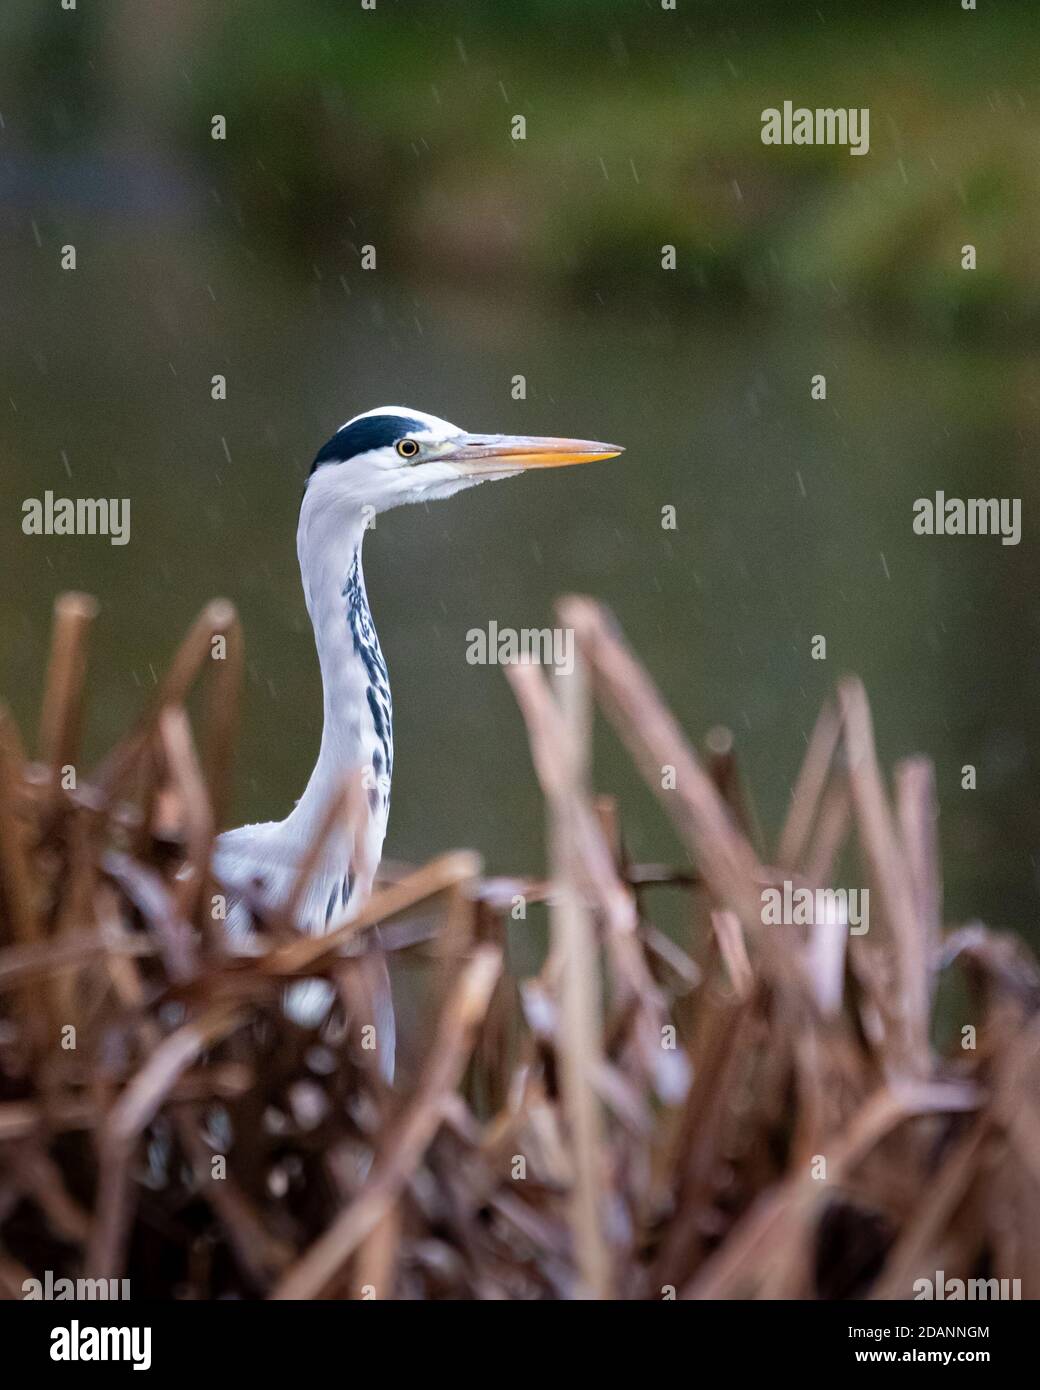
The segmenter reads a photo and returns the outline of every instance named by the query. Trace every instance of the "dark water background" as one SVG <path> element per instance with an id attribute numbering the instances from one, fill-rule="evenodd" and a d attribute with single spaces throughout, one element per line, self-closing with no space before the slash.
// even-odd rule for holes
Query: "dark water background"
<path id="1" fill-rule="evenodd" d="M 817 276 L 812 293 L 686 296 L 686 282 L 643 293 L 620 238 L 611 263 L 591 255 L 566 285 L 519 253 L 471 277 L 404 251 L 372 275 L 359 272 L 346 220 L 329 241 L 273 247 L 211 167 L 171 135 L 134 141 L 125 106 L 90 131 L 33 130 L 59 99 L 28 92 L 24 71 L 6 115 L 3 175 L 3 332 L 0 338 L 0 691 L 29 732 L 37 715 L 54 595 L 75 587 L 99 596 L 86 746 L 95 757 L 123 732 L 205 600 L 225 594 L 239 606 L 247 636 L 248 678 L 235 805 L 238 820 L 282 816 L 302 789 L 320 738 L 320 684 L 296 569 L 295 522 L 303 480 L 316 447 L 349 415 L 382 403 L 415 405 L 473 429 L 578 434 L 620 441 L 629 451 L 619 462 L 485 487 L 446 503 L 386 514 L 365 546 L 368 586 L 395 693 L 396 770 L 387 854 L 414 861 L 459 844 L 481 849 L 493 871 L 537 871 L 543 863 L 541 809 L 522 726 L 502 671 L 465 663 L 467 629 L 548 624 L 555 595 L 587 591 L 608 603 L 692 738 L 728 724 L 763 824 L 775 835 L 818 707 L 841 673 L 858 672 L 869 689 L 883 763 L 923 750 L 937 761 L 948 912 L 1036 934 L 1040 697 L 1036 446 L 1039 399 L 1035 324 L 1006 315 L 1019 262 L 1003 242 L 1006 275 L 977 322 L 881 313 Z M 52 488 L 58 495 L 130 497 L 133 540 L 121 549 L 100 538 L 26 538 L 19 529 L 22 501 Z M 1022 498 L 1023 539 L 916 537 L 911 529 L 913 500 L 935 494 Z M 610 735 L 597 741 L 597 786 L 622 795 L 625 833 L 637 858 L 682 858 L 662 816 Z M 396 149 L 401 96 L 385 89 L 355 109 Z M 510 154 L 500 152 L 473 173 L 473 190 L 497 190 Z M 910 158 L 875 119 L 880 161 Z M 403 226 L 416 191 L 398 176 L 391 193 Z M 80 268 L 60 274 L 56 247 L 77 243 Z M 827 373 L 827 402 L 810 400 L 810 376 Z M 228 376 L 228 400 L 210 400 L 210 377 Z M 315 156 L 305 129 L 288 165 Z M 884 77 L 911 100 L 913 72 Z M 961 767 L 978 767 L 978 790 L 961 790 Z M 511 378 L 524 373 L 529 399 L 511 400 Z M 811 660 L 813 635 L 827 637 L 827 661 Z M 645 180 L 617 195 L 622 202 L 647 197 Z M 332 22 L 318 5 L 305 8 L 312 27 Z M 677 530 L 661 529 L 664 506 L 677 508 Z M 962 231 L 951 225 L 944 254 L 955 256 Z M 427 191 L 457 188 L 424 171 Z M 663 237 L 648 227 L 649 261 Z M 53 61 L 81 64 L 82 48 Z"/>

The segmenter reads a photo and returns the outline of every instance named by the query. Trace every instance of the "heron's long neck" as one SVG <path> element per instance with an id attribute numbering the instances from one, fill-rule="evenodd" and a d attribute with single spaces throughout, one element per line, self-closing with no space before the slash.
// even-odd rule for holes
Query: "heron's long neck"
<path id="1" fill-rule="evenodd" d="M 327 805 L 346 775 L 369 765 L 383 786 L 378 801 L 385 817 L 393 756 L 391 699 L 386 667 L 368 605 L 361 560 L 364 525 L 361 516 L 345 515 L 340 508 L 324 508 L 305 497 L 298 532 L 298 553 L 307 608 L 313 627 L 323 686 L 323 729 L 318 759 L 306 789 L 291 818 L 311 829 L 320 822 Z"/>

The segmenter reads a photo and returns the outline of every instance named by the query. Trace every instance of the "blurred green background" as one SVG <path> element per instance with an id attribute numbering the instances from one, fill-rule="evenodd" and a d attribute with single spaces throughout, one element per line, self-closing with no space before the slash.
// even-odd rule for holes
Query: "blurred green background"
<path id="1" fill-rule="evenodd" d="M 214 594 L 233 597 L 246 625 L 249 672 L 236 801 L 239 820 L 282 816 L 302 789 L 319 741 L 320 685 L 295 562 L 295 519 L 310 458 L 344 418 L 382 403 L 412 404 L 475 429 L 583 434 L 626 444 L 623 462 L 507 484 L 383 517 L 365 549 L 368 586 L 394 686 L 397 757 L 387 854 L 410 860 L 472 844 L 497 872 L 541 869 L 541 808 L 521 723 L 501 671 L 464 662 L 469 627 L 545 625 L 557 593 L 586 590 L 607 601 L 692 736 L 729 724 L 764 825 L 777 828 L 818 707 L 840 673 L 857 671 L 869 687 L 884 762 L 923 749 L 937 760 L 949 915 L 1036 932 L 1038 877 L 1037 357 L 1040 350 L 1040 15 L 1014 3 L 823 4 L 616 0 L 461 3 L 330 0 L 78 0 L 5 0 L 0 23 L 0 233 L 2 237 L 0 689 L 26 727 L 38 708 L 53 596 L 73 586 L 100 596 L 87 747 L 97 755 L 125 729 L 193 615 Z M 50 487 L 59 495 L 130 497 L 132 543 L 22 536 L 21 501 Z M 871 153 L 761 145 L 761 111 L 783 103 L 871 108 Z M 1022 498 L 1023 540 L 915 537 L 911 504 L 935 493 Z M 655 805 L 608 736 L 598 747 L 598 786 L 621 793 L 631 851 L 652 860 L 681 855 Z M 963 243 L 978 246 L 979 269 L 960 270 Z M 815 372 L 827 374 L 828 401 L 809 399 Z M 210 399 L 212 374 L 227 375 L 228 400 Z M 960 790 L 964 763 L 978 766 L 978 790 Z M 361 269 L 359 247 L 377 246 L 377 270 Z M 676 245 L 678 269 L 661 270 L 662 244 Z M 227 117 L 227 140 L 210 139 L 212 115 Z M 58 266 L 65 243 L 78 249 L 74 273 Z M 827 636 L 827 661 L 810 659 L 815 633 Z M 677 507 L 677 530 L 661 530 L 663 506 Z M 526 376 L 528 399 L 511 399 L 513 375 Z M 513 115 L 526 116 L 527 140 L 511 139 Z"/>

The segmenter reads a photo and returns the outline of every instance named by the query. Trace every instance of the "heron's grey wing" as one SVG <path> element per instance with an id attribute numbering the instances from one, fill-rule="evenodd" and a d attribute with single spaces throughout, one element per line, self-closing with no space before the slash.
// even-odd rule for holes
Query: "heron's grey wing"
<path id="1" fill-rule="evenodd" d="M 250 918 L 239 895 L 248 893 L 275 907 L 286 903 L 296 881 L 300 853 L 287 854 L 284 823 L 262 823 L 227 831 L 218 838 L 214 853 L 214 871 L 233 896 L 227 908 L 227 930 L 234 935 L 248 930 Z M 350 845 L 338 845 L 334 854 L 318 867 L 302 896 L 295 915 L 298 927 L 317 936 L 325 932 L 331 920 L 347 913 L 354 898 L 367 886 L 358 883 L 350 871 Z M 389 1083 L 395 1077 L 396 1027 L 389 973 L 377 934 L 366 943 L 357 942 L 357 949 L 364 951 L 365 980 L 371 1005 L 371 1019 L 358 1019 L 358 1025 L 373 1024 L 380 1072 Z M 318 1027 L 327 1014 L 335 993 L 328 981 L 317 977 L 298 981 L 285 989 L 284 1004 L 287 1015 L 303 1027 Z"/>
<path id="2" fill-rule="evenodd" d="M 233 934 L 246 930 L 249 924 L 249 916 L 242 903 L 243 896 L 254 898 L 271 907 L 278 907 L 286 902 L 296 877 L 296 861 L 288 855 L 279 835 L 280 823 L 271 822 L 243 826 L 223 833 L 216 840 L 213 857 L 213 868 L 218 880 L 231 893 L 227 914 L 227 930 Z"/>

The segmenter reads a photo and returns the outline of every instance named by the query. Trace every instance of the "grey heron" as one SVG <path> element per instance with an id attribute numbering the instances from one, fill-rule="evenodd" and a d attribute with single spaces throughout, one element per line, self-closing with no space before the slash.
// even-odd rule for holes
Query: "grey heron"
<path id="1" fill-rule="evenodd" d="M 470 433 L 438 417 L 406 407 L 383 406 L 349 419 L 317 453 L 306 484 L 297 531 L 297 549 L 306 605 L 313 628 L 323 687 L 323 727 L 317 761 L 301 797 L 285 820 L 233 828 L 219 837 L 213 865 L 221 881 L 244 896 L 246 887 L 270 904 L 285 905 L 309 846 L 318 834 L 331 800 L 350 773 L 365 770 L 369 810 L 364 845 L 354 845 L 345 829 L 332 836 L 298 903 L 297 926 L 317 934 L 366 896 L 381 855 L 388 817 L 393 760 L 392 704 L 387 670 L 368 603 L 362 567 L 362 542 L 374 516 L 400 505 L 444 499 L 480 483 L 512 477 L 530 469 L 576 464 L 614 457 L 623 451 L 617 445 L 581 439 Z M 302 1021 L 317 1022 L 332 997 L 328 987 L 317 981 L 294 986 L 287 1008 Z M 375 1020 L 379 1067 L 392 1079 L 395 1043 L 388 981 Z M 364 882 L 356 866 L 367 866 Z"/>

